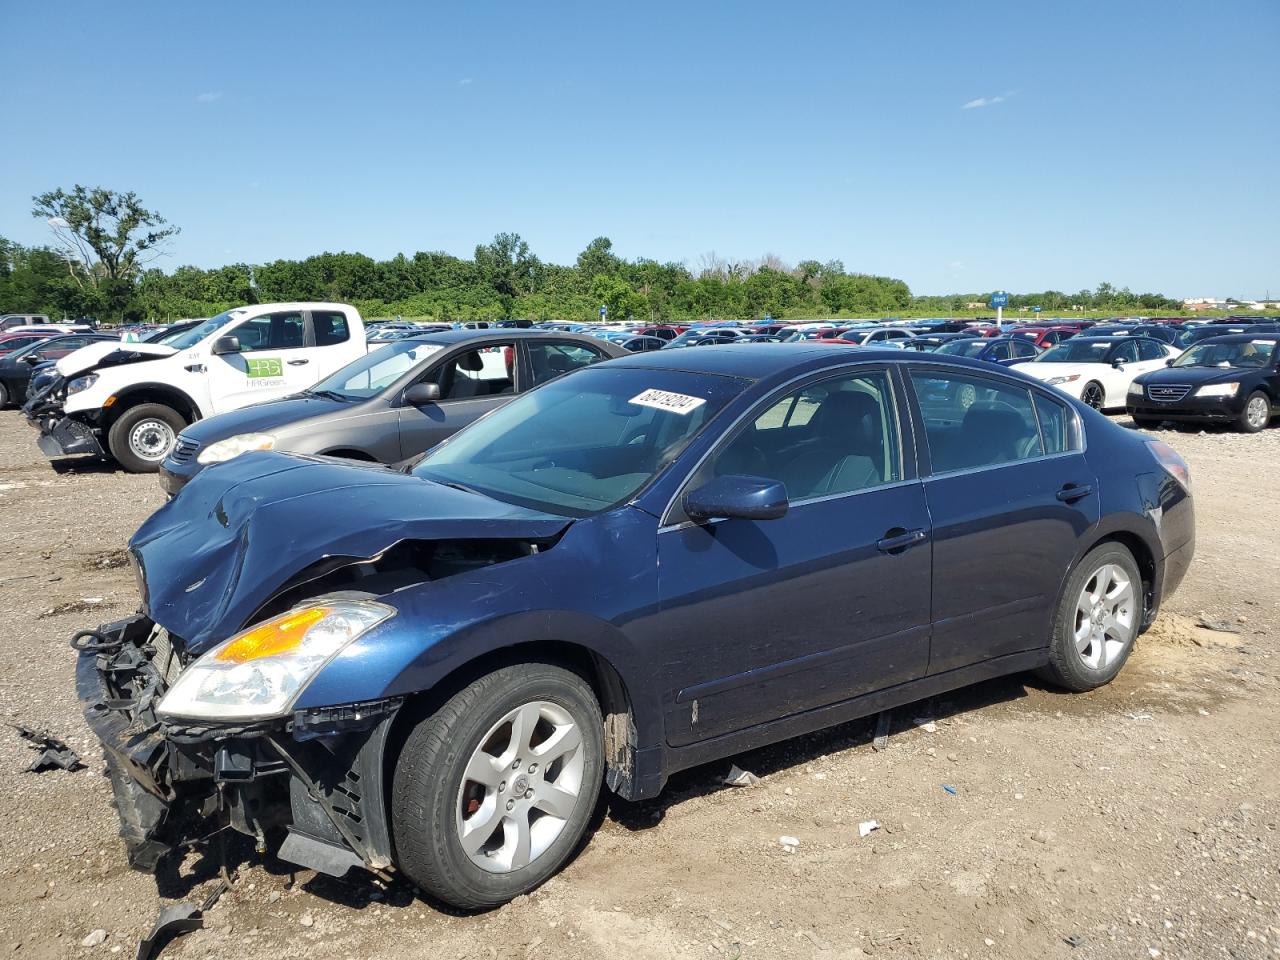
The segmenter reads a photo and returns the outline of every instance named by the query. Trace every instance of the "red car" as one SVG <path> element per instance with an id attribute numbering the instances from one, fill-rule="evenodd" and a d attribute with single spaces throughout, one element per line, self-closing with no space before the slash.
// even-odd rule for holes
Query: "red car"
<path id="1" fill-rule="evenodd" d="M 17 350 L 47 339 L 56 334 L 32 333 L 18 333 L 14 334 L 0 334 L 0 356 L 5 356 Z"/>
<path id="2" fill-rule="evenodd" d="M 679 325 L 662 324 L 643 327 L 633 333 L 637 336 L 650 336 L 669 341 L 688 330 L 689 326 Z"/>
<path id="3" fill-rule="evenodd" d="M 1025 327 L 1014 330 L 1011 335 L 1015 337 L 1029 339 L 1038 347 L 1047 348 L 1069 339 L 1082 331 L 1076 328 L 1062 325 L 1055 325 L 1043 327 Z"/>

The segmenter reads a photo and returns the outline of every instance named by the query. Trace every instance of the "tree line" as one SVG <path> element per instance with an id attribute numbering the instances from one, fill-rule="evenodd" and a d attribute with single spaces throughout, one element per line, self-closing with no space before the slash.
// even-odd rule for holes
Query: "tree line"
<path id="1" fill-rule="evenodd" d="M 300 260 L 279 260 L 259 265 L 235 264 L 209 269 L 183 265 L 169 273 L 148 264 L 178 231 L 134 195 L 77 186 L 70 191 L 57 190 L 34 198 L 33 215 L 48 222 L 54 237 L 51 246 L 25 247 L 0 238 L 0 312 L 40 312 L 60 317 L 92 316 L 107 321 L 160 320 L 205 316 L 245 303 L 299 300 L 331 300 L 354 303 L 366 316 L 464 320 L 515 318 L 593 321 L 605 307 L 609 319 L 654 322 L 826 316 L 883 316 L 911 312 L 957 313 L 972 303 L 986 303 L 989 293 L 915 298 L 903 280 L 848 271 L 840 261 L 804 260 L 792 266 L 773 256 L 736 262 L 708 253 L 695 265 L 618 257 L 608 237 L 594 238 L 569 266 L 541 260 L 517 233 L 500 233 L 466 259 L 442 252 L 419 252 L 380 261 L 358 253 L 323 253 Z M 1181 304 L 1157 294 L 1133 294 L 1104 283 L 1095 290 L 1069 294 L 1052 291 L 1010 296 L 1011 308 L 1039 305 L 1050 314 L 1071 309 L 1172 310 Z"/>

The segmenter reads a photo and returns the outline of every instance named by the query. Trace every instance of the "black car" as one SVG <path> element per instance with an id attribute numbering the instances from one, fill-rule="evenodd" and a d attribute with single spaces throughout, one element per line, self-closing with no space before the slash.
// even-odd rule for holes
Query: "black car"
<path id="1" fill-rule="evenodd" d="M 1204 324 L 1184 326 L 1177 333 L 1174 345 L 1184 350 L 1196 344 L 1208 339 L 1230 335 L 1251 333 L 1280 333 L 1280 324 L 1274 323 L 1242 325 Z"/>
<path id="2" fill-rule="evenodd" d="M 337 456 L 360 461 L 390 463 L 416 456 L 515 396 L 571 370 L 629 353 L 621 345 L 590 336 L 496 327 L 488 330 L 462 329 L 405 338 L 387 344 L 344 367 L 302 393 L 238 409 L 194 423 L 183 430 L 158 470 L 161 487 L 172 496 L 209 464 L 225 462 L 254 449 Z"/>
<path id="3" fill-rule="evenodd" d="M 46 339 L 14 352 L 0 359 L 0 409 L 12 403 L 20 405 L 26 400 L 33 369 L 38 364 L 51 360 L 55 361 L 90 343 L 117 338 L 111 336 L 88 333 L 82 333 Z"/>
<path id="4" fill-rule="evenodd" d="M 903 349 L 924 352 L 932 352 L 947 343 L 957 340 L 972 340 L 977 339 L 976 333 L 957 332 L 935 333 L 930 332 L 918 335 L 908 340 L 902 341 L 901 345 Z"/>
<path id="5" fill-rule="evenodd" d="M 989 338 L 959 338 L 937 348 L 934 352 L 941 355 L 966 357 L 1007 366 L 1012 364 L 1035 360 L 1043 351 L 1027 338 L 1004 336 Z"/>
<path id="6" fill-rule="evenodd" d="M 1280 373 L 1277 368 L 1279 333 L 1225 335 L 1205 340 L 1189 348 L 1166 368 L 1134 379 L 1127 396 L 1126 409 L 1138 427 L 1154 427 L 1164 421 L 1228 423 L 1245 432 L 1259 432 L 1268 425 L 1280 404 Z"/>

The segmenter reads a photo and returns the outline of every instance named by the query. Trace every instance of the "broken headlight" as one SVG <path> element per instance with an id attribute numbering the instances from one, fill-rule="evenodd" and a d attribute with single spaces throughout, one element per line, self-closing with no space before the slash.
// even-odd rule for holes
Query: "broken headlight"
<path id="1" fill-rule="evenodd" d="M 270 719 L 286 715 L 305 687 L 324 665 L 360 636 L 395 614 L 391 608 L 373 602 L 341 600 L 297 609 L 249 628 L 206 652 L 180 674 L 157 708 L 157 714 L 167 718 L 237 721 Z"/>

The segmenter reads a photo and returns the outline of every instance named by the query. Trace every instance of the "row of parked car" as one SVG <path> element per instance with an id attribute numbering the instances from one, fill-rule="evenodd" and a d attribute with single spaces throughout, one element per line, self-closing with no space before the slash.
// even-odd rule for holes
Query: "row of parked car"
<path id="1" fill-rule="evenodd" d="M 1145 427 L 1168 421 L 1221 421 L 1251 432 L 1267 426 L 1280 401 L 1274 353 L 1275 324 L 1242 322 L 1097 324 L 1090 321 L 1005 325 L 952 321 L 723 325 L 610 327 L 515 322 L 454 325 L 380 324 L 370 334 L 357 310 L 344 304 L 298 303 L 239 308 L 206 320 L 128 332 L 124 340 L 106 333 L 14 330 L 0 335 L 0 400 L 21 402 L 47 456 L 108 455 L 132 472 L 158 471 L 170 495 L 204 467 L 255 449 L 277 449 L 390 464 L 419 454 L 512 397 L 579 367 L 638 351 L 635 338 L 658 340 L 667 350 L 691 346 L 784 342 L 900 349 L 976 360 L 1019 370 L 1101 410 L 1127 409 Z M 1219 343 L 1235 336 L 1239 351 Z"/>

